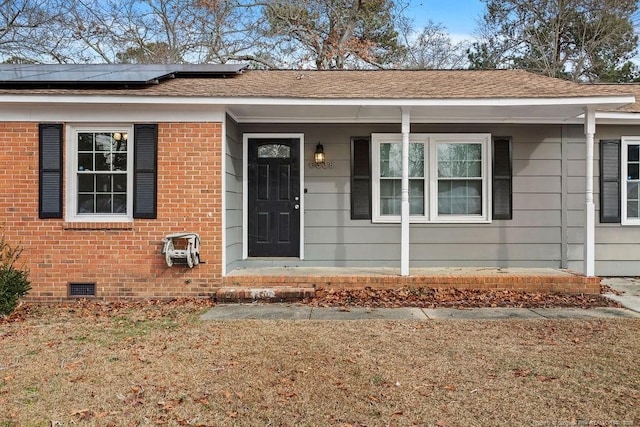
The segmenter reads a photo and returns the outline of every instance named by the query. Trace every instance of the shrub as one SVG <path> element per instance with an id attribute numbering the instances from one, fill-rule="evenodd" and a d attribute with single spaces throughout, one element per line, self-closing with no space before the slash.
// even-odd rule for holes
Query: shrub
<path id="1" fill-rule="evenodd" d="M 29 271 L 22 267 L 18 266 L 18 260 L 22 252 L 21 246 L 12 247 L 5 241 L 4 237 L 0 237 L 0 317 L 6 316 L 12 313 L 18 305 L 19 298 L 25 296 L 31 288 L 28 278 Z"/>

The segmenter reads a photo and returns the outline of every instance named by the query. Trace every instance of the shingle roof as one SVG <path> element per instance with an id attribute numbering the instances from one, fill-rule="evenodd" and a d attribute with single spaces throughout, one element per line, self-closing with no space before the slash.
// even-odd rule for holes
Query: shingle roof
<path id="1" fill-rule="evenodd" d="M 640 112 L 640 83 L 632 83 L 630 84 L 599 84 L 593 86 L 598 86 L 604 88 L 609 88 L 617 91 L 622 94 L 630 94 L 636 96 L 636 102 L 632 104 L 627 105 L 616 110 L 609 110 L 612 111 L 621 112 L 636 113 Z"/>
<path id="2" fill-rule="evenodd" d="M 33 95 L 169 96 L 174 97 L 223 97 L 318 99 L 465 99 L 500 98 L 554 98 L 629 95 L 633 91 L 626 90 L 627 86 L 605 85 L 586 85 L 543 76 L 520 70 L 422 70 L 418 71 L 400 70 L 356 71 L 257 71 L 253 70 L 231 78 L 178 78 L 143 87 L 117 88 L 74 87 L 60 88 L 13 88 L 7 86 L 0 88 L 0 95 L 18 94 Z"/>

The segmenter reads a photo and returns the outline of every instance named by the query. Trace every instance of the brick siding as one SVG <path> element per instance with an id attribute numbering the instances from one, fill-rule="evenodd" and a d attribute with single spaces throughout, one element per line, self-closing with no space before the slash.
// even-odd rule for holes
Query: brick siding
<path id="1" fill-rule="evenodd" d="M 67 297 L 68 282 L 96 282 L 97 297 L 108 299 L 129 298 L 153 298 L 210 296 L 221 283 L 222 235 L 222 123 L 160 123 L 158 130 L 158 219 L 136 219 L 131 223 L 67 223 L 62 219 L 38 219 L 38 123 L 0 123 L 0 139 L 3 149 L 0 153 L 0 213 L 3 218 L 0 223 L 7 243 L 24 246 L 21 259 L 29 269 L 33 288 L 27 298 L 31 300 L 59 300 Z M 192 269 L 179 266 L 168 268 L 161 253 L 161 240 L 165 235 L 182 231 L 197 232 L 201 238 L 201 264 Z"/>

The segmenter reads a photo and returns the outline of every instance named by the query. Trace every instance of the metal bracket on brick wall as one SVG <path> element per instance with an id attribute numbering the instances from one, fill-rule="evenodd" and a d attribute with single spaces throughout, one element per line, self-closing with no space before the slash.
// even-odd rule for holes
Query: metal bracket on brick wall
<path id="1" fill-rule="evenodd" d="M 177 233 L 165 236 L 162 240 L 163 246 L 162 252 L 165 256 L 165 260 L 169 268 L 173 266 L 175 260 L 184 260 L 189 268 L 192 268 L 200 263 L 200 238 L 198 234 L 194 233 Z"/>

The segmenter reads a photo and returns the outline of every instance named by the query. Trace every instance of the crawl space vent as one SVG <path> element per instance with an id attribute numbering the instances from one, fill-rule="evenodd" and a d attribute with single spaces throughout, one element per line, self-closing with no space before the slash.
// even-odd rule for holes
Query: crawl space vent
<path id="1" fill-rule="evenodd" d="M 68 292 L 69 297 L 96 297 L 96 283 L 69 283 Z"/>

